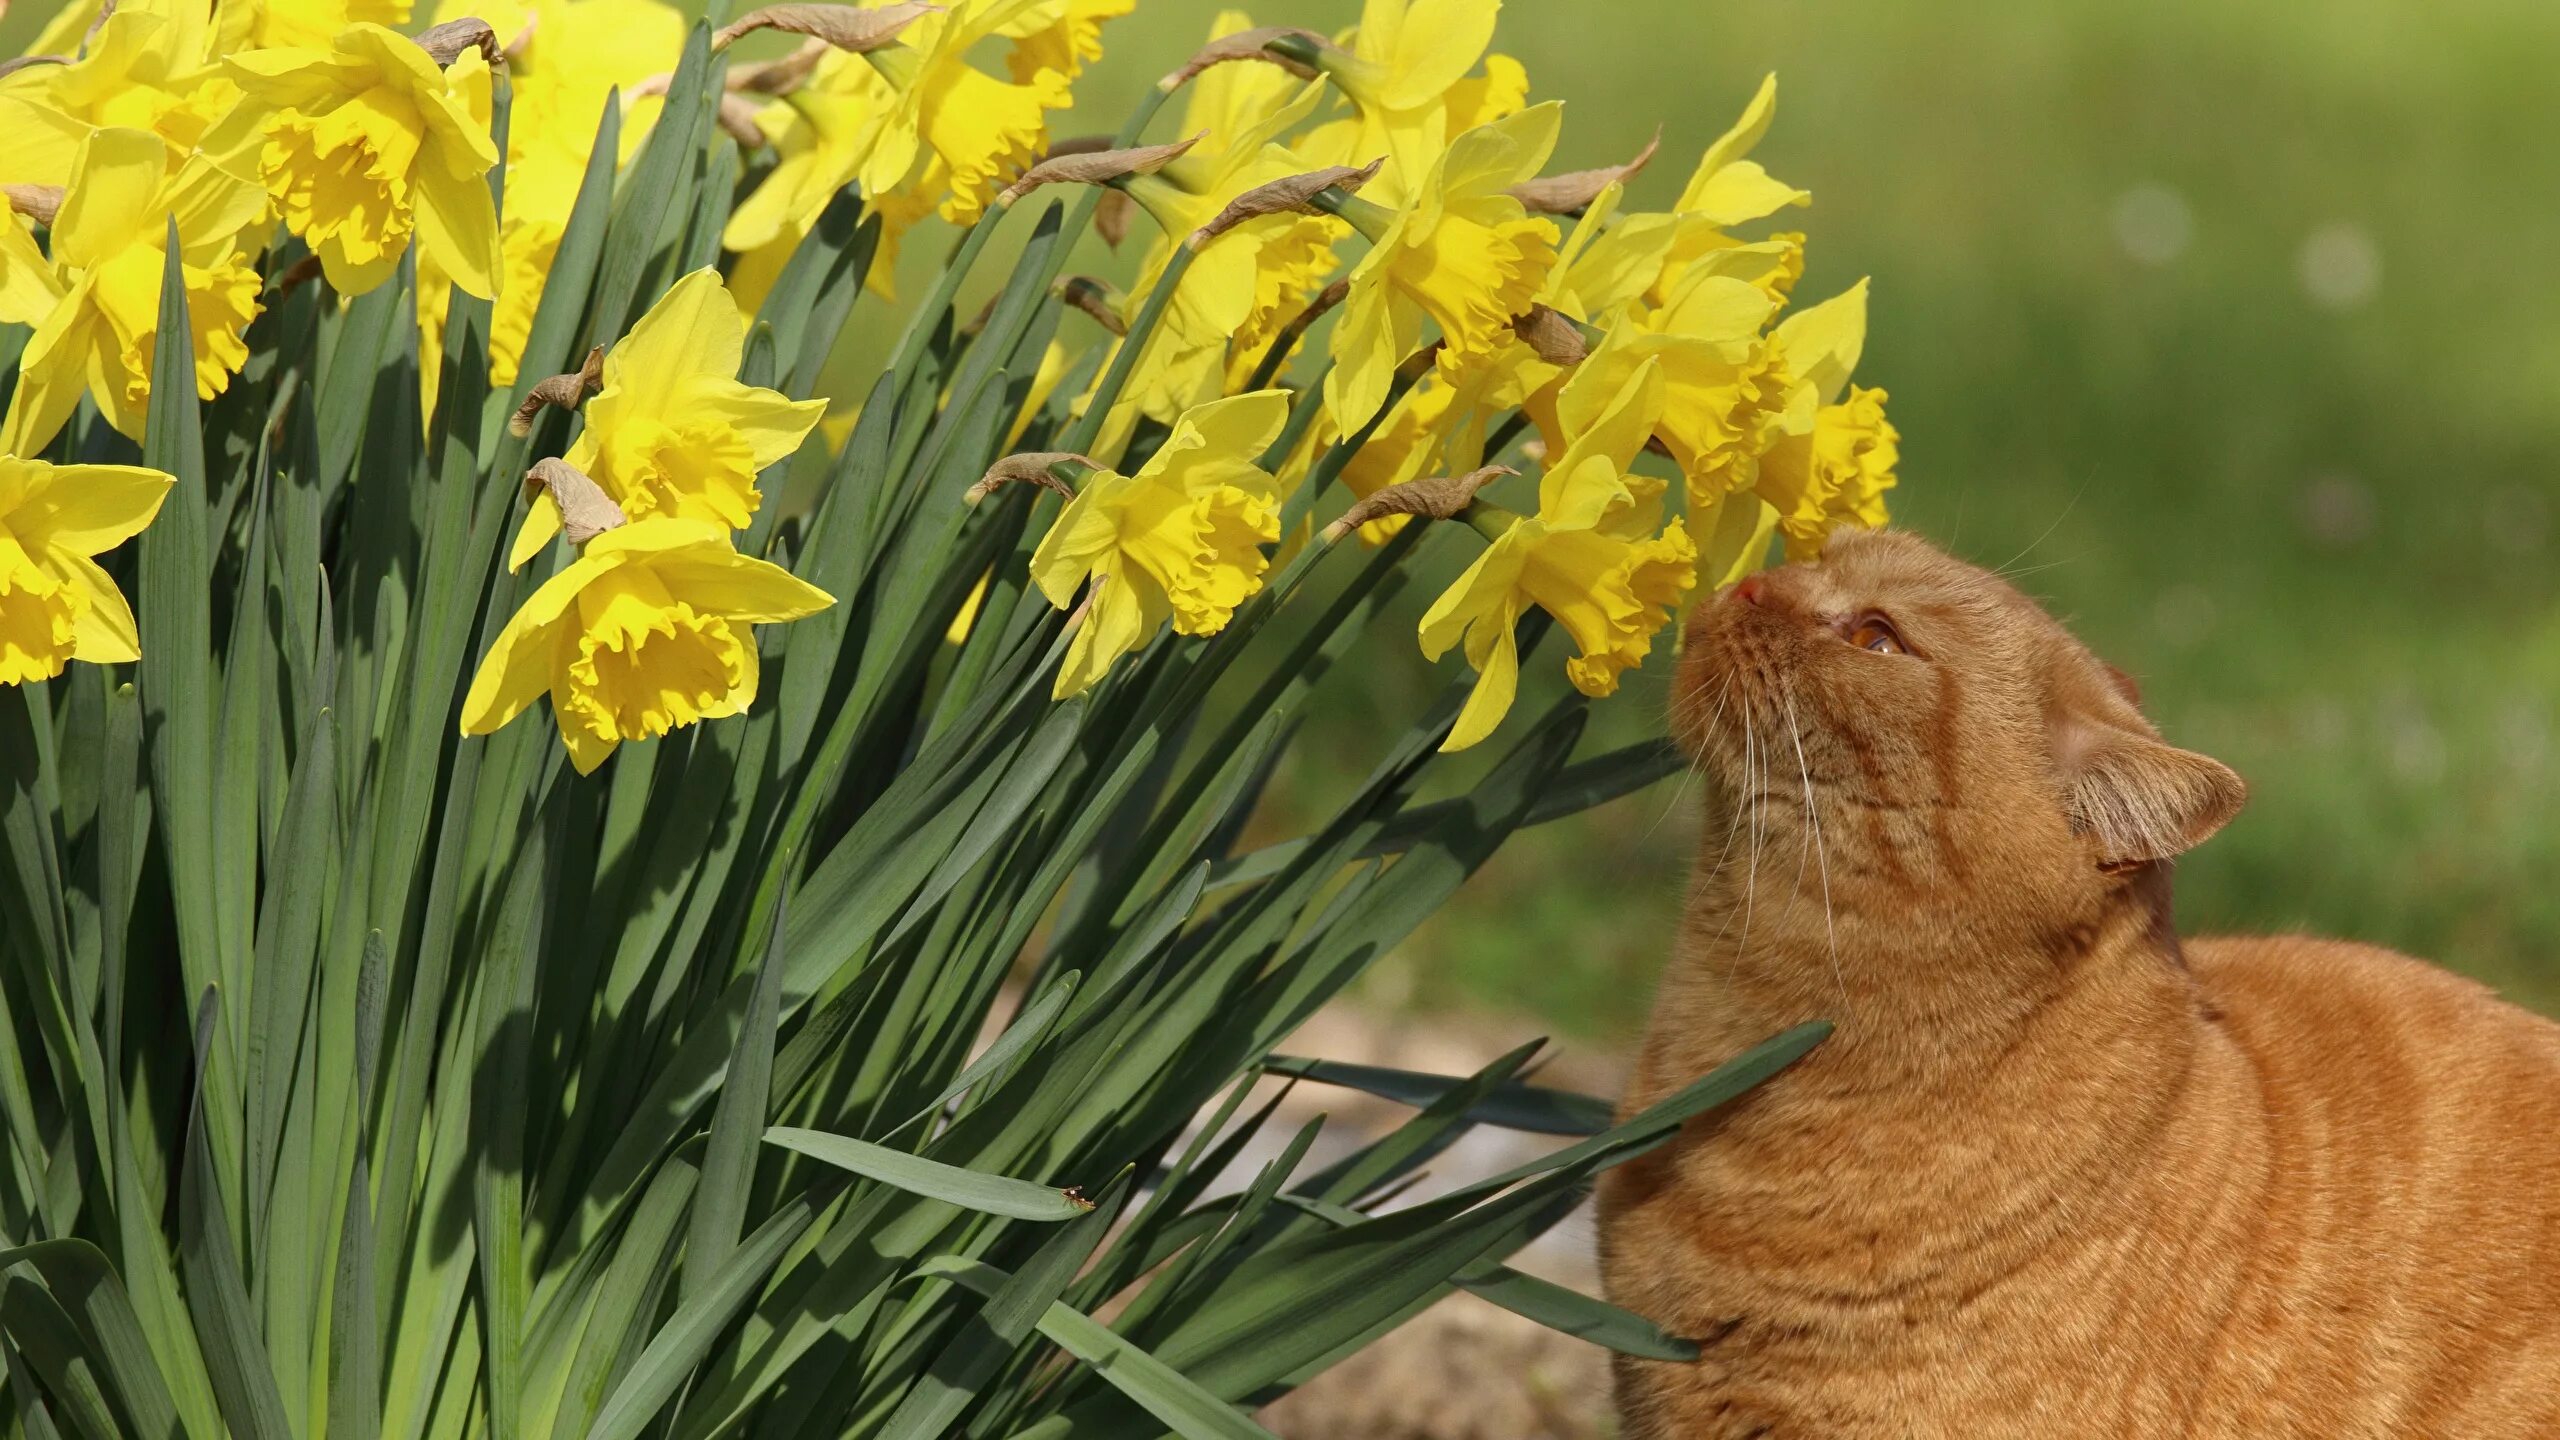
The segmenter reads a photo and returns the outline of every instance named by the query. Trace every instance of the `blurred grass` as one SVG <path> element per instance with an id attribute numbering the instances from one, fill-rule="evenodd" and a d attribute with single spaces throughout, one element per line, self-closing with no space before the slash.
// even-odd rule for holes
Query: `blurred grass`
<path id="1" fill-rule="evenodd" d="M 2479 976 L 2529 1004 L 2560 1010 L 2560 741 L 2560 293 L 2543 276 L 2560 243 L 2560 149 L 2547 58 L 2560 50 L 2560 10 L 2541 0 L 2334 0 L 2318 7 L 2088 0 L 1912 6 L 1875 0 L 1703 6 L 1691 0 L 1513 0 L 1496 44 L 1528 63 L 1537 96 L 1569 102 L 1560 169 L 1624 159 L 1660 124 L 1666 149 L 1630 199 L 1659 207 L 1767 69 L 1781 73 L 1780 121 L 1759 158 L 1817 198 L 1786 223 L 1812 232 L 1808 299 L 1874 276 L 1873 331 L 1861 379 L 1888 387 L 1905 444 L 1897 520 L 1981 563 L 2009 566 L 2101 652 L 2137 675 L 2170 738 L 2229 760 L 2253 783 L 2249 810 L 2180 869 L 2181 918 L 2189 932 L 2307 929 L 2396 946 Z M 1598 1044 L 1627 1040 L 1643 1020 L 1700 825 L 1693 800 L 1668 787 L 1515 841 L 1370 986 L 1382 1003 L 1503 1010 Z M 1374 720 L 1400 723 L 1438 689 L 1413 652 L 1411 623 L 1465 547 L 1435 536 L 1437 558 L 1349 662 L 1360 679 L 1316 717 L 1340 759 L 1282 775 L 1275 805 L 1309 808 L 1367 767 Z M 1210 0 L 1148 0 L 1116 25 L 1058 133 L 1105 131 L 1207 32 Z M 1599 711 L 1598 744 L 1659 729 L 1666 655 Z M 1337 27 L 1357 14 L 1353 0 L 1270 0 L 1255 19 Z M 926 227 L 902 256 L 902 292 L 921 293 L 949 240 Z M 856 378 L 895 326 L 857 319 L 842 373 Z M 0 38 L 21 42 L 51 6 L 26 5 L 0 23 Z M 1127 274 L 1096 248 L 1079 267 Z"/>

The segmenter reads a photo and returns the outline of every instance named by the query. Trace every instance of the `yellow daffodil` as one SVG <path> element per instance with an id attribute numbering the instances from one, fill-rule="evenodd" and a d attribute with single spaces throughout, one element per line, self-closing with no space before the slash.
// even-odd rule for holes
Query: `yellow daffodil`
<path id="1" fill-rule="evenodd" d="M 1438 462 L 1457 407 L 1458 387 L 1428 376 L 1407 393 L 1385 421 L 1353 455 L 1341 471 L 1340 480 L 1356 496 L 1364 498 L 1388 486 L 1410 482 L 1429 473 L 1460 473 L 1474 467 Z M 1410 516 L 1392 515 L 1362 524 L 1358 532 L 1365 543 L 1379 544 L 1397 534 L 1410 520 Z"/>
<path id="2" fill-rule="evenodd" d="M 517 381 L 522 349 L 579 187 L 608 95 L 671 70 L 679 57 L 685 29 L 683 14 L 661 0 L 536 0 L 530 4 L 493 7 L 468 0 L 444 0 L 434 14 L 438 22 L 475 15 L 488 21 L 510 46 L 509 75 L 512 95 L 506 162 L 506 193 L 500 232 L 501 274 L 487 338 L 491 382 L 504 387 Z M 422 380 L 432 407 L 451 279 L 431 251 L 420 255 L 418 294 L 422 339 Z M 657 104 L 625 105 L 617 159 L 627 159 L 650 130 Z M 471 98 L 487 93 L 484 87 L 467 82 L 459 87 Z M 487 128 L 486 116 L 473 116 L 481 131 Z"/>
<path id="3" fill-rule="evenodd" d="M 1287 393 L 1269 389 L 1213 402 L 1184 413 L 1157 452 L 1132 476 L 1099 470 L 1089 476 L 1031 557 L 1030 578 L 1058 609 L 1073 606 L 1089 577 L 1095 584 L 1053 691 L 1059 699 L 1080 693 L 1100 680 L 1118 658 L 1144 645 L 1168 618 L 1182 635 L 1207 635 L 1222 630 L 1238 605 L 1260 589 L 1267 561 L 1260 547 L 1279 538 L 1279 516 L 1274 481 L 1255 461 L 1287 421 Z"/>
<path id="4" fill-rule="evenodd" d="M 757 123 L 781 161 L 733 213 L 723 234 L 724 247 L 750 255 L 740 268 L 742 288 L 758 294 L 838 189 L 858 179 L 867 204 L 884 219 L 881 245 L 871 270 L 875 283 L 886 282 L 901 234 L 927 212 L 961 225 L 973 221 L 1004 182 L 1037 159 L 1047 149 L 1047 112 L 1069 103 L 1067 74 L 1043 67 L 1014 82 L 1001 81 L 967 63 L 975 45 L 1046 10 L 1041 0 L 962 0 L 945 10 L 926 14 L 901 32 L 897 42 L 859 56 L 830 50 L 803 85 L 758 113 Z"/>
<path id="5" fill-rule="evenodd" d="M 194 149 L 239 95 L 214 59 L 211 7 L 164 0 L 131 0 L 115 7 L 68 65 L 33 64 L 0 78 L 0 125 L 11 138 L 0 150 L 0 182 L 66 186 L 79 144 L 96 128 L 118 128 L 151 131 L 169 143 L 176 158 Z M 96 12 L 91 6 L 66 8 L 85 25 Z"/>
<path id="6" fill-rule="evenodd" d="M 1899 436 L 1884 414 L 1885 391 L 1851 386 L 1850 377 L 1862 353 L 1866 318 L 1866 283 L 1862 281 L 1844 294 L 1792 316 L 1774 332 L 1773 340 L 1798 378 L 1789 398 L 1786 430 L 1761 460 L 1756 475 L 1756 492 L 1773 507 L 1791 559 L 1806 559 L 1818 554 L 1826 535 L 1841 525 L 1880 527 L 1888 517 L 1883 492 L 1894 486 Z"/>
<path id="7" fill-rule="evenodd" d="M 55 465 L 0 453 L 0 684 L 18 684 L 57 676 L 72 658 L 98 664 L 133 662 L 140 657 L 134 614 L 111 578 L 91 558 L 128 541 L 151 523 L 174 479 L 164 472 L 126 465 Z"/>
<path id="8" fill-rule="evenodd" d="M 1780 299 L 1801 269 L 1801 235 L 1784 235 L 1758 242 L 1739 241 L 1728 233 L 1731 227 L 1766 218 L 1785 208 L 1810 204 L 1810 193 L 1775 179 L 1749 157 L 1774 121 L 1777 89 L 1775 75 L 1765 78 L 1735 125 L 1706 148 L 1674 207 L 1679 229 L 1662 279 L 1666 291 L 1682 283 L 1690 266 L 1719 253 L 1718 272 L 1755 282 Z"/>
<path id="9" fill-rule="evenodd" d="M 1138 0 L 1037 0 L 1029 8 L 996 28 L 995 33 L 1014 41 L 1006 60 L 1010 76 L 1018 83 L 1032 83 L 1041 72 L 1052 72 L 1073 79 L 1085 64 L 1102 55 L 1101 28 L 1105 22 L 1131 14 Z"/>
<path id="10" fill-rule="evenodd" d="M 0 213 L 0 323 L 37 325 L 61 295 L 49 261 L 37 243 L 27 220 L 13 212 Z"/>
<path id="11" fill-rule="evenodd" d="M 608 530 L 589 541 L 580 557 L 537 589 L 500 632 L 475 675 L 460 714 L 463 735 L 492 734 L 548 691 L 559 730 L 577 771 L 591 774 L 622 741 L 649 739 L 705 719 L 741 714 L 755 699 L 760 669 L 751 625 L 792 621 L 834 604 L 833 598 L 773 564 L 735 553 L 723 525 L 662 515 Z"/>
<path id="12" fill-rule="evenodd" d="M 285 47 L 325 49 L 353 24 L 399 27 L 409 22 L 412 0 L 223 0 L 218 17 L 224 51 Z"/>
<path id="13" fill-rule="evenodd" d="M 1195 252 L 1121 399 L 1146 415 L 1168 423 L 1183 410 L 1223 394 L 1235 364 L 1248 364 L 1336 268 L 1333 244 L 1346 228 L 1325 216 L 1284 213 L 1256 217 L 1225 231 Z M 1276 141 L 1314 108 L 1322 87 L 1298 82 L 1277 67 L 1224 64 L 1194 79 L 1184 129 L 1201 139 L 1155 174 L 1132 175 L 1121 183 L 1161 230 L 1127 296 L 1126 318 L 1133 319 L 1154 289 L 1176 246 L 1247 190 L 1304 170 L 1305 162 Z M 1212 28 L 1212 40 L 1250 26 L 1245 15 L 1223 13 Z"/>
<path id="14" fill-rule="evenodd" d="M 1532 605 L 1549 612 L 1578 647 L 1565 672 L 1577 689 L 1594 696 L 1613 694 L 1622 671 L 1640 662 L 1695 577 L 1695 550 L 1678 526 L 1661 531 L 1663 483 L 1627 472 L 1658 420 L 1666 399 L 1658 366 L 1647 364 L 1612 389 L 1578 374 L 1559 403 L 1572 441 L 1543 473 L 1537 514 L 1514 521 L 1425 615 L 1420 626 L 1421 648 L 1432 659 L 1459 644 L 1479 678 L 1443 750 L 1465 749 L 1491 734 L 1514 701 L 1518 679 L 1517 622 Z"/>
<path id="15" fill-rule="evenodd" d="M 1487 76 L 1471 81 L 1466 78 L 1491 43 L 1501 0 L 1366 0 L 1347 49 L 1319 48 L 1315 61 L 1354 106 L 1355 117 L 1325 126 L 1307 136 L 1302 152 L 1321 163 L 1363 164 L 1382 158 L 1387 162 L 1371 185 L 1374 198 L 1391 205 L 1406 204 L 1452 137 L 1516 112 L 1526 98 L 1526 72 L 1509 57 L 1489 56 Z"/>
<path id="16" fill-rule="evenodd" d="M 729 531 L 747 526 L 759 504 L 758 472 L 795 451 L 826 410 L 823 398 L 795 402 L 773 391 L 737 381 L 747 322 L 715 270 L 708 266 L 680 278 L 606 355 L 602 390 L 585 406 L 586 427 L 564 459 L 594 480 L 630 519 L 664 515 L 713 523 Z M 509 567 L 520 568 L 558 533 L 562 517 L 548 493 L 536 498 L 514 542 Z"/>
<path id="17" fill-rule="evenodd" d="M 424 253 L 462 290 L 493 298 L 502 264 L 495 208 L 485 177 L 499 157 L 477 114 L 487 114 L 487 101 L 468 92 L 489 83 L 486 65 L 459 59 L 450 73 L 440 70 L 416 43 L 375 23 L 359 23 L 339 33 L 326 51 L 299 47 L 257 50 L 231 56 L 227 62 L 259 118 L 258 169 L 289 230 L 311 244 L 333 288 L 350 295 L 368 291 L 392 274 L 415 233 Z"/>
<path id="18" fill-rule="evenodd" d="M 1562 245 L 1532 303 L 1553 310 L 1580 331 L 1618 327 L 1639 304 L 1668 254 L 1674 226 L 1668 215 L 1616 216 L 1622 185 L 1610 184 L 1592 199 Z M 1484 422 L 1501 411 L 1522 407 L 1553 436 L 1554 398 L 1568 373 L 1568 362 L 1543 355 L 1516 328 L 1489 353 L 1457 365 L 1459 376 L 1442 411 L 1442 430 L 1458 443 L 1440 470 L 1461 474 L 1480 465 Z M 1617 372 L 1620 382 L 1632 370 Z"/>
<path id="19" fill-rule="evenodd" d="M 1595 370 L 1621 379 L 1648 362 L 1660 368 L 1669 398 L 1656 435 L 1687 480 L 1691 518 L 1699 517 L 1724 494 L 1752 486 L 1756 461 L 1779 436 L 1792 383 L 1763 332 L 1776 307 L 1763 291 L 1739 280 L 1699 274 L 1668 304 L 1622 324 L 1584 363 Z"/>
<path id="20" fill-rule="evenodd" d="M 1515 340 L 1511 321 L 1534 303 L 1555 260 L 1556 227 L 1545 218 L 1530 216 L 1508 188 L 1535 176 L 1554 147 L 1561 107 L 1551 101 L 1459 136 L 1433 166 L 1409 208 L 1389 216 L 1355 197 L 1346 203 L 1346 219 L 1371 232 L 1371 249 L 1352 272 L 1347 298 L 1332 335 L 1334 367 L 1325 379 L 1327 410 L 1346 432 L 1365 422 L 1385 399 L 1397 365 L 1421 344 L 1425 319 L 1437 323 L 1442 337 L 1441 368 L 1452 375 L 1499 353 Z"/>
<path id="21" fill-rule="evenodd" d="M 925 15 L 901 37 L 903 42 L 866 55 L 893 93 L 878 117 L 876 135 L 863 161 L 859 178 L 867 194 L 884 195 L 913 186 L 938 197 L 937 213 L 955 225 L 972 222 L 1000 187 L 1047 150 L 1047 112 L 1070 104 L 1067 74 L 1040 68 L 1024 81 L 1001 82 L 968 64 L 966 56 L 978 43 L 1034 8 L 1025 0 L 964 0 L 946 12 Z"/>
<path id="22" fill-rule="evenodd" d="M 171 171 L 167 146 L 158 136 L 138 130 L 104 129 L 85 139 L 75 161 L 72 181 L 52 231 L 52 299 L 28 342 L 0 445 L 10 454 L 31 455 L 42 449 L 74 409 L 85 385 L 108 422 L 127 435 L 141 437 L 149 394 L 169 224 L 175 219 L 192 326 L 198 396 L 207 400 L 221 393 L 249 355 L 241 333 L 258 311 L 259 278 L 235 254 L 236 236 L 263 211 L 263 198 L 253 183 L 223 170 L 199 152 Z"/>

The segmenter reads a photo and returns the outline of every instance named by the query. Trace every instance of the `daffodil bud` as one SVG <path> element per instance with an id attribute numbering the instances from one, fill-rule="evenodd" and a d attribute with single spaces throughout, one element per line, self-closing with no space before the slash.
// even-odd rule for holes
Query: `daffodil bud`
<path id="1" fill-rule="evenodd" d="M 1476 492 L 1496 479 L 1520 473 L 1510 467 L 1497 464 L 1480 467 L 1464 474 L 1423 478 L 1386 486 L 1357 501 L 1323 531 L 1324 542 L 1332 544 L 1360 526 L 1390 516 L 1411 516 L 1433 521 L 1458 518 L 1475 505 Z"/>
<path id="2" fill-rule="evenodd" d="M 1165 144 L 1121 149 L 1081 150 L 1063 153 L 1054 148 L 1049 156 L 1030 167 L 996 196 L 995 204 L 1007 207 L 1033 190 L 1049 184 L 1072 183 L 1107 186 L 1131 177 L 1154 173 L 1199 142 L 1204 135 L 1195 134 L 1185 139 Z"/>
<path id="3" fill-rule="evenodd" d="M 1533 214 L 1573 214 L 1581 212 L 1611 185 L 1621 185 L 1642 171 L 1658 151 L 1661 133 L 1658 126 L 1654 135 L 1631 160 L 1621 165 L 1595 168 L 1536 178 L 1511 186 L 1508 192 Z"/>
<path id="4" fill-rule="evenodd" d="M 762 7 L 721 28 L 713 37 L 714 49 L 724 49 L 742 36 L 764 29 L 777 29 L 814 37 L 849 53 L 868 53 L 897 42 L 899 35 L 923 16 L 944 10 L 942 5 L 905 0 L 869 9 L 845 4 L 793 3 Z"/>
<path id="5" fill-rule="evenodd" d="M 1072 500 L 1076 496 L 1075 482 L 1085 476 L 1105 469 L 1099 461 L 1075 452 L 1023 452 L 999 458 L 965 494 L 963 502 L 974 507 L 1003 486 L 1014 483 L 1030 483 Z"/>

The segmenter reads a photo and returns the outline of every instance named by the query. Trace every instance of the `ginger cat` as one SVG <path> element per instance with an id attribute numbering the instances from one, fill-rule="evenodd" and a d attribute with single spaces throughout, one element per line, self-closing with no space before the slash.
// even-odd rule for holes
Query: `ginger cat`
<path id="1" fill-rule="evenodd" d="M 2224 765 L 2162 742 L 2126 681 L 2008 584 L 1905 535 L 1847 533 L 1813 562 L 1757 575 L 1701 606 L 1691 620 L 1673 721 L 1716 795 L 1678 942 L 1625 1104 L 1645 1106 L 1781 1027 L 1828 1016 L 1838 1032 L 1798 1065 L 1602 1182 L 1603 1269 L 1612 1299 L 1704 1345 L 1694 1364 L 1617 1359 L 1617 1391 L 1628 1440 L 1722 1437 L 2560 1437 L 2560 1028 L 2423 962 L 2355 944 L 2299 938 L 2181 941 L 2171 924 L 2169 862 L 2232 818 L 2246 791 Z"/>

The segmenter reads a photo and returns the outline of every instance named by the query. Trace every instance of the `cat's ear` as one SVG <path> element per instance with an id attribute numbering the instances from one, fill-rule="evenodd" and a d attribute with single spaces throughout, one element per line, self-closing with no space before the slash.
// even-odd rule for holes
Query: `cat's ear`
<path id="1" fill-rule="evenodd" d="M 2067 814 L 2074 832 L 2088 837 L 2102 869 L 2119 870 L 2173 857 L 2203 842 L 2236 815 L 2246 801 L 2247 787 L 2235 771 L 2208 756 L 2174 747 L 2150 734 L 2102 721 L 2085 721 L 2070 727 L 2060 756 Z"/>

